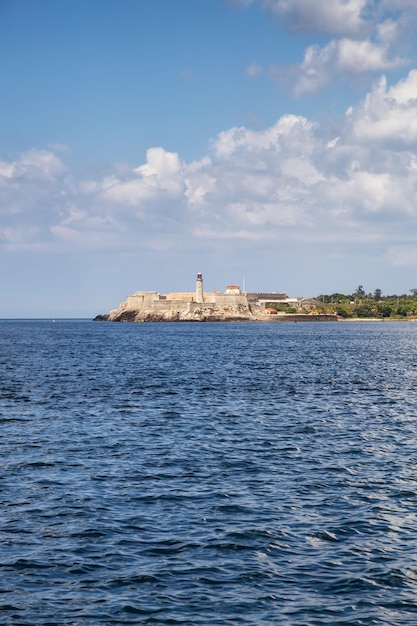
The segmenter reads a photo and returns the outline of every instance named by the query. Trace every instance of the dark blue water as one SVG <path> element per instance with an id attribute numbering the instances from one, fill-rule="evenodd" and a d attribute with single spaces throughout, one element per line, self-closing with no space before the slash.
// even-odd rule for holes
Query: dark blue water
<path id="1" fill-rule="evenodd" d="M 247 324 L 111 324 L 60 320 L 52 322 L 0 322 L 0 606 L 0 624 L 29 625 L 178 624 L 312 625 L 417 625 L 417 323 Z"/>

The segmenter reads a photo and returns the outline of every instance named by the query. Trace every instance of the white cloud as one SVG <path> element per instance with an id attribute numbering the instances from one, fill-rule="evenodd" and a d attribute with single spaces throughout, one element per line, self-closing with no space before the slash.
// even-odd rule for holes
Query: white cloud
<path id="1" fill-rule="evenodd" d="M 408 241 L 416 221 L 417 159 L 417 69 L 392 86 L 380 80 L 360 105 L 351 108 L 332 137 L 317 124 L 301 116 L 285 115 L 269 128 L 257 131 L 241 127 L 224 130 L 211 142 L 211 155 L 189 163 L 160 147 L 148 149 L 146 162 L 130 169 L 117 167 L 94 180 L 83 176 L 80 181 L 52 152 L 31 151 L 13 160 L 3 159 L 0 163 L 0 212 L 2 216 L 0 242 L 5 249 L 60 250 L 71 249 L 132 250 L 139 246 L 157 250 L 169 243 L 174 250 L 204 242 L 244 242 L 269 246 L 308 243 L 331 245 L 365 242 L 369 246 L 382 244 L 392 248 Z"/>
<path id="2" fill-rule="evenodd" d="M 198 162 L 191 163 L 186 169 L 184 182 L 185 182 L 186 189 L 184 194 L 191 208 L 192 207 L 203 203 L 208 194 L 215 193 L 216 189 L 217 178 L 213 174 L 212 162 L 208 157 Z"/>
<path id="3" fill-rule="evenodd" d="M 335 36 L 341 36 L 345 35 L 358 36 L 366 29 L 366 22 L 363 16 L 365 10 L 371 3 L 367 0 L 264 0 L 263 5 L 277 17 L 287 20 L 294 29 L 325 33 Z"/>
<path id="4" fill-rule="evenodd" d="M 303 62 L 300 67 L 300 74 L 295 87 L 295 93 L 299 95 L 306 92 L 310 93 L 314 92 L 332 79 L 335 74 L 350 75 L 385 70 L 397 67 L 405 63 L 404 59 L 398 58 L 389 59 L 386 45 L 372 43 L 368 40 L 359 41 L 346 38 L 332 41 L 323 48 L 315 45 L 307 48 Z"/>
<path id="5" fill-rule="evenodd" d="M 9 178 L 30 178 L 39 180 L 42 179 L 51 181 L 59 177 L 64 173 L 66 168 L 62 162 L 53 152 L 45 150 L 39 150 L 33 149 L 23 153 L 18 160 L 9 162 L 0 161 L 0 177 Z"/>
<path id="6" fill-rule="evenodd" d="M 397 38 L 398 34 L 398 24 L 391 19 L 387 19 L 376 26 L 377 39 L 382 42 L 389 44 Z"/>
<path id="7" fill-rule="evenodd" d="M 356 41 L 349 39 L 342 39 L 338 41 L 336 64 L 336 69 L 342 72 L 355 73 L 383 70 L 389 68 L 394 68 L 399 66 L 405 62 L 404 60 L 399 58 L 389 59 L 386 47 L 382 45 L 374 44 L 368 40 Z"/>
<path id="8" fill-rule="evenodd" d="M 311 134 L 314 124 L 303 117 L 292 115 L 285 115 L 279 119 L 275 125 L 263 131 L 256 131 L 250 130 L 244 127 L 236 128 L 232 128 L 219 134 L 215 141 L 212 142 L 212 146 L 218 158 L 223 158 L 238 154 L 241 151 L 253 153 L 265 151 L 265 157 L 272 151 L 280 150 L 284 144 L 304 150 L 308 149 L 310 143 L 309 138 Z M 259 161 L 256 167 L 263 167 L 263 162 Z M 291 137 L 291 141 L 286 141 L 287 137 Z"/>
<path id="9" fill-rule="evenodd" d="M 312 94 L 339 77 L 346 79 L 382 71 L 387 72 L 412 62 L 407 57 L 414 42 L 417 23 L 417 4 L 415 0 L 225 0 L 228 4 L 245 7 L 255 3 L 270 14 L 279 28 L 306 33 L 312 37 L 320 35 L 321 43 L 313 42 L 305 48 L 302 61 L 289 65 L 271 62 L 267 75 L 273 80 L 280 82 L 289 78 L 293 82 L 295 95 Z M 245 68 L 246 75 L 250 78 L 254 78 L 265 71 L 262 66 L 254 61 Z"/>
<path id="10" fill-rule="evenodd" d="M 327 181 L 325 192 L 325 196 L 331 201 L 342 207 L 342 214 L 339 207 L 339 215 L 344 214 L 352 218 L 366 221 L 372 219 L 374 215 L 378 215 L 379 219 L 385 214 L 392 217 L 397 218 L 402 214 L 414 213 L 413 207 L 410 203 L 404 188 L 405 182 L 402 177 L 393 176 L 389 172 L 377 173 L 366 171 L 352 171 L 348 173 L 346 178 L 334 178 Z"/>
<path id="11" fill-rule="evenodd" d="M 150 148 L 147 152 L 147 163 L 138 167 L 133 171 L 148 177 L 154 176 L 159 179 L 168 179 L 179 172 L 181 168 L 180 160 L 177 154 L 175 153 L 166 152 L 163 148 Z"/>
<path id="12" fill-rule="evenodd" d="M 115 176 L 103 180 L 101 196 L 104 200 L 114 203 L 125 204 L 133 206 L 140 206 L 155 199 L 160 199 L 162 193 L 169 197 L 178 197 L 184 190 L 184 183 L 182 171 L 183 166 L 177 153 L 166 152 L 163 148 L 157 147 L 148 149 L 146 163 L 132 170 L 128 178 L 120 179 Z"/>
<path id="13" fill-rule="evenodd" d="M 347 78 L 367 73 L 392 70 L 411 61 L 403 56 L 407 49 L 407 44 L 413 43 L 417 21 L 417 3 L 413 0 L 332 0 L 258 0 L 260 6 L 276 18 L 277 25 L 291 30 L 303 31 L 313 36 L 327 37 L 329 41 L 313 42 L 305 48 L 303 60 L 289 67 L 272 64 L 269 73 L 272 78 L 281 81 L 283 76 L 291 76 L 295 79 L 294 93 L 298 96 L 305 93 L 313 93 L 337 77 Z M 261 68 L 254 63 L 246 68 L 247 76 L 255 77 Z"/>
<path id="14" fill-rule="evenodd" d="M 9 179 L 13 177 L 15 172 L 15 165 L 13 162 L 9 162 L 3 161 L 0 160 L 0 184 L 1 186 L 2 179 Z"/>
<path id="15" fill-rule="evenodd" d="M 377 142 L 381 144 L 391 144 L 397 146 L 417 147 L 417 70 L 411 70 L 407 77 L 400 81 L 394 86 L 387 88 L 387 81 L 385 77 L 381 78 L 370 93 L 366 97 L 362 105 L 348 110 L 348 117 L 351 123 L 351 131 L 356 141 L 363 142 Z"/>

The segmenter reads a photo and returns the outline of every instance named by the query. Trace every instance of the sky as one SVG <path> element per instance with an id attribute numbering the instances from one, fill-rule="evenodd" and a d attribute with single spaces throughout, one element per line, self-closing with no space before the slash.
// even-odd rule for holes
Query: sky
<path id="1" fill-rule="evenodd" d="M 417 287 L 417 7 L 416 0 L 0 0 L 0 317 L 92 317 L 118 307 L 128 294 L 143 290 L 163 292 L 194 290 L 197 271 L 203 273 L 205 290 L 224 290 L 228 284 L 237 284 L 249 291 L 285 291 L 290 297 L 309 297 L 337 292 L 352 293 L 362 284 L 367 293 L 381 288 L 383 294 L 404 294 Z"/>

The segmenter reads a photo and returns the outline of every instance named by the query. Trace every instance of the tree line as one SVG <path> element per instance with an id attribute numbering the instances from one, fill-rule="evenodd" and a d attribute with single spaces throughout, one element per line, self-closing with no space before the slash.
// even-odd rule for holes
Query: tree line
<path id="1" fill-rule="evenodd" d="M 334 293 L 332 294 L 322 294 L 316 297 L 316 311 L 320 313 L 335 313 L 344 318 L 393 318 L 402 319 L 417 316 L 417 288 L 410 289 L 408 294 L 402 294 L 384 295 L 381 289 L 375 289 L 373 293 L 366 293 L 362 285 L 359 285 L 355 291 L 351 294 Z"/>

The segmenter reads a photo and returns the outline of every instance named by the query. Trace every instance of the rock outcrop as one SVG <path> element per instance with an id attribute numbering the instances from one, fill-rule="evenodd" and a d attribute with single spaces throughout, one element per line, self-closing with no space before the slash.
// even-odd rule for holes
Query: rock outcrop
<path id="1" fill-rule="evenodd" d="M 168 307 L 157 310 L 151 308 L 139 310 L 132 310 L 121 308 L 111 311 L 109 315 L 103 315 L 95 317 L 95 321 L 130 322 L 203 322 L 226 321 L 244 321 L 253 320 L 254 318 L 248 308 L 241 305 L 228 307 L 221 307 L 214 305 L 208 305 L 192 303 L 186 303 L 191 305 L 184 308 L 178 301 L 175 307 Z"/>

